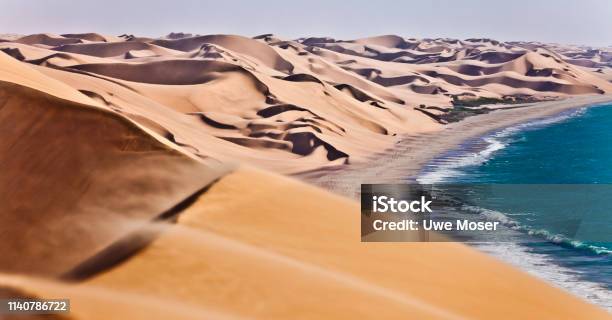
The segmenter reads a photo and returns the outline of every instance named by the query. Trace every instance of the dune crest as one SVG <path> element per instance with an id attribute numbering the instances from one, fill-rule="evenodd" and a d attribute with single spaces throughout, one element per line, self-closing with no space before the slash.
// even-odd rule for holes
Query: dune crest
<path id="1" fill-rule="evenodd" d="M 97 106 L 67 100 L 17 84 L 0 81 L 0 124 L 3 134 L 0 150 L 4 173 L 0 179 L 1 204 L 0 231 L 2 237 L 0 248 L 4 253 L 0 258 L 1 271 L 57 276 L 69 270 L 90 254 L 112 243 L 128 231 L 122 221 L 130 217 L 155 219 L 194 193 L 198 193 L 227 170 L 219 164 L 202 159 L 198 160 L 176 149 L 163 138 L 121 116 Z M 37 263 L 43 258 L 47 263 Z"/>

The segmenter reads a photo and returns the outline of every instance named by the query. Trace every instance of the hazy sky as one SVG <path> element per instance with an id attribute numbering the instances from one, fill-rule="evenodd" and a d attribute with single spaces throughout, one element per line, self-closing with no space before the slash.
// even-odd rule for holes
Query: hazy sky
<path id="1" fill-rule="evenodd" d="M 349 39 L 382 34 L 396 34 L 408 37 L 450 37 L 454 38 L 487 37 L 503 40 L 530 40 L 603 46 L 612 44 L 612 0 L 473 0 L 455 1 L 449 0 L 387 1 L 381 0 L 361 1 L 310 0 L 306 1 L 256 0 L 243 1 L 237 0 L 198 1 L 194 0 L 108 0 L 102 1 L 80 0 L 0 0 L 0 33 L 34 33 L 45 32 L 58 33 L 95 32 L 118 35 L 124 33 L 147 36 L 158 36 L 177 31 L 205 34 L 227 33 L 251 36 L 266 33 L 273 33 L 286 38 L 326 35 L 341 39 Z"/>

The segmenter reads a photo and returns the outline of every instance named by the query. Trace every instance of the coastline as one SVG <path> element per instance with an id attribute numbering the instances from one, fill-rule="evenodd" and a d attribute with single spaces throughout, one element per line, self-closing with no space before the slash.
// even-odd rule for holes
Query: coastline
<path id="1" fill-rule="evenodd" d="M 459 147 L 468 140 L 488 133 L 515 125 L 543 118 L 554 116 L 563 112 L 583 107 L 612 101 L 612 95 L 589 95 L 571 97 L 563 100 L 549 101 L 528 104 L 519 108 L 515 105 L 497 106 L 498 110 L 485 114 L 472 116 L 457 122 L 449 124 L 439 131 L 427 133 L 406 135 L 393 148 L 372 156 L 369 161 L 357 163 L 347 166 L 338 166 L 325 168 L 293 175 L 297 178 L 318 186 L 335 193 L 354 199 L 359 199 L 360 185 L 364 183 L 379 184 L 385 184 L 404 183 L 408 181 L 413 181 L 428 163 L 443 154 Z"/>
<path id="2" fill-rule="evenodd" d="M 322 170 L 305 174 L 301 178 L 333 192 L 356 199 L 360 197 L 360 183 L 386 183 L 391 184 L 413 182 L 417 179 L 427 179 L 430 167 L 435 174 L 436 169 L 446 161 L 448 155 L 469 150 L 472 142 L 505 129 L 541 120 L 554 119 L 558 116 L 570 113 L 582 108 L 612 101 L 612 96 L 592 96 L 574 97 L 558 101 L 540 102 L 519 108 L 503 109 L 491 113 L 469 117 L 461 121 L 447 125 L 443 130 L 428 134 L 408 136 L 397 144 L 396 148 L 389 150 L 370 162 L 356 165 L 346 170 Z M 477 245 L 472 247 L 513 267 L 602 308 L 608 311 L 612 310 L 606 300 L 608 296 L 607 290 L 593 282 L 575 279 L 571 269 L 556 262 L 552 257 L 545 257 L 529 252 L 515 244 L 500 245 Z M 536 272 L 537 266 L 544 264 L 550 266 L 545 272 Z"/>

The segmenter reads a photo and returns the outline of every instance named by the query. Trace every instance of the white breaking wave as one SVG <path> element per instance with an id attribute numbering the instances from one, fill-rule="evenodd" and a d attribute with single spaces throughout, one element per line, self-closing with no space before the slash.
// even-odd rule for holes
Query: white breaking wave
<path id="1" fill-rule="evenodd" d="M 546 255 L 530 252 L 528 248 L 515 243 L 481 243 L 473 245 L 480 250 L 496 257 L 556 286 L 566 290 L 575 295 L 600 306 L 612 312 L 612 292 L 599 284 L 581 279 L 576 271 L 559 265 L 550 257 Z"/>
<path id="2" fill-rule="evenodd" d="M 584 280 L 576 270 L 561 266 L 555 262 L 554 257 L 544 254 L 533 252 L 529 248 L 515 242 L 497 242 L 493 243 L 471 243 L 480 250 L 515 266 L 558 287 L 562 288 L 582 298 L 612 311 L 612 292 L 605 287 L 594 282 Z M 511 137 L 520 131 L 536 129 L 561 122 L 574 117 L 584 114 L 588 107 L 584 107 L 576 110 L 551 117 L 532 121 L 505 128 L 482 137 L 467 144 L 469 146 L 477 146 L 484 145 L 477 151 L 468 151 L 454 155 L 448 153 L 437 159 L 433 160 L 417 178 L 417 182 L 423 184 L 432 184 L 449 182 L 465 174 L 461 168 L 480 165 L 486 162 L 497 152 L 503 149 L 512 142 Z M 529 235 L 541 237 L 551 242 L 569 244 L 573 247 L 584 248 L 582 243 L 565 238 L 561 239 L 558 235 L 548 233 L 544 230 L 534 230 L 520 224 L 501 212 L 479 208 L 471 208 L 489 220 L 498 221 L 515 230 L 525 231 Z M 596 253 L 609 253 L 609 251 L 602 252 L 597 250 L 602 248 L 594 247 Z"/>
<path id="3" fill-rule="evenodd" d="M 598 255 L 612 255 L 612 250 L 607 248 L 593 245 L 576 240 L 563 235 L 551 232 L 547 230 L 532 228 L 516 221 L 501 212 L 473 206 L 464 206 L 460 209 L 478 214 L 487 220 L 500 222 L 501 224 L 514 230 L 522 231 L 527 234 L 547 241 L 553 243 L 558 244 L 577 249 L 587 250 Z"/>
<path id="4" fill-rule="evenodd" d="M 515 266 L 556 286 L 564 289 L 586 300 L 612 311 L 612 292 L 600 284 L 582 279 L 578 271 L 559 265 L 552 256 L 531 251 L 529 248 L 514 242 L 484 242 L 482 243 L 470 243 L 480 250 Z M 569 245 L 574 248 L 589 250 L 598 254 L 611 254 L 611 250 L 585 244 L 562 236 L 550 233 L 544 230 L 535 230 L 521 224 L 501 212 L 472 206 L 465 206 L 461 209 L 480 214 L 488 220 L 497 221 L 515 230 L 525 231 L 530 235 L 540 237 L 553 243 Z"/>
<path id="5" fill-rule="evenodd" d="M 434 162 L 430 167 L 436 168 L 434 169 L 423 173 L 416 179 L 418 183 L 425 184 L 431 184 L 447 182 L 451 178 L 456 178 L 464 173 L 459 169 L 469 166 L 474 166 L 479 165 L 485 162 L 497 151 L 505 148 L 507 144 L 493 137 L 484 137 L 483 140 L 487 145 L 485 148 L 478 152 L 474 153 L 470 153 L 454 158 L 446 159 L 442 162 L 438 163 Z"/>
<path id="6" fill-rule="evenodd" d="M 535 129 L 561 122 L 574 117 L 582 115 L 588 109 L 585 107 L 570 112 L 551 117 L 532 121 L 511 126 L 482 137 L 472 142 L 475 145 L 485 145 L 478 152 L 466 152 L 456 156 L 452 156 L 444 155 L 438 159 L 434 159 L 430 164 L 426 165 L 425 170 L 417 177 L 416 182 L 423 184 L 434 184 L 447 182 L 464 174 L 460 169 L 467 167 L 481 165 L 490 159 L 496 152 L 505 148 L 511 141 L 509 137 L 521 131 Z"/>

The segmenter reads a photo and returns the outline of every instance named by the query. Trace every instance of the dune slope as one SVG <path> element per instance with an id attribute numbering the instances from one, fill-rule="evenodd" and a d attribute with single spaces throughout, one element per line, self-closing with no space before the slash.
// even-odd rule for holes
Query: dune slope
<path id="1" fill-rule="evenodd" d="M 0 178 L 1 208 L 0 223 L 1 247 L 0 269 L 5 272 L 15 272 L 57 276 L 73 267 L 86 257 L 115 241 L 134 227 L 123 223 L 127 218 L 154 219 L 193 194 L 198 193 L 223 172 L 221 165 L 193 159 L 154 137 L 127 119 L 95 106 L 81 104 L 13 83 L 0 82 L 0 126 L 3 138 L 0 145 L 3 173 Z"/>
<path id="2" fill-rule="evenodd" d="M 14 288 L 39 296 L 60 295 L 75 296 L 74 318 L 101 319 L 116 312 L 129 314 L 134 318 L 161 319 L 165 317 L 190 318 L 186 315 L 214 318 L 260 318 L 271 319 L 354 318 L 479 319 L 512 319 L 527 318 L 550 319 L 609 319 L 607 313 L 460 244 L 446 243 L 415 244 L 411 245 L 359 243 L 359 207 L 350 201 L 292 180 L 255 170 L 243 168 L 225 176 L 178 216 L 176 224 L 158 223 L 140 226 L 161 234 L 149 246 L 126 261 L 75 284 L 69 284 L 33 278 L 0 276 L 0 280 Z M 137 307 L 157 311 L 161 302 L 169 307 L 159 313 L 138 315 Z M 134 303 L 118 305 L 117 299 L 135 299 Z M 96 305 L 106 305 L 114 309 L 102 310 Z M 300 200 L 293 197 L 297 192 L 301 195 Z"/>

